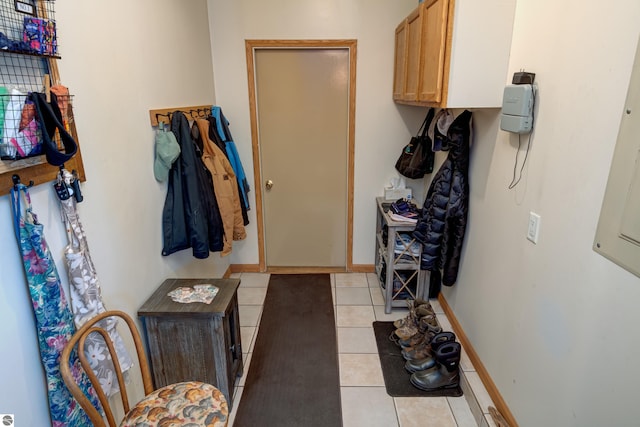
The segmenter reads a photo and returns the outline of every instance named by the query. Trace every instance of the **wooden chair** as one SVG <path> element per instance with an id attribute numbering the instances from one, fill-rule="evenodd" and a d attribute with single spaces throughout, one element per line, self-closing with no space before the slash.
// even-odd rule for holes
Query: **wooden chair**
<path id="1" fill-rule="evenodd" d="M 227 426 L 228 408 L 224 395 L 215 386 L 195 381 L 169 385 L 154 391 L 151 375 L 140 335 L 132 318 L 122 311 L 107 311 L 96 316 L 80 328 L 72 337 L 62 352 L 60 367 L 62 378 L 72 394 L 87 414 L 95 427 L 135 426 L 139 424 L 153 426 L 165 424 L 178 425 L 184 424 L 221 427 Z M 93 406 L 87 397 L 77 384 L 71 372 L 69 361 L 73 348 L 84 349 L 86 337 L 92 333 L 100 333 L 106 342 L 116 373 L 125 417 L 118 425 L 108 400 L 91 368 L 84 351 L 77 351 L 82 366 L 98 395 L 107 423 L 98 409 Z M 143 382 L 145 397 L 131 408 L 124 379 L 113 344 L 106 330 L 97 325 L 99 321 L 112 316 L 119 317 L 126 323 L 133 339 Z"/>

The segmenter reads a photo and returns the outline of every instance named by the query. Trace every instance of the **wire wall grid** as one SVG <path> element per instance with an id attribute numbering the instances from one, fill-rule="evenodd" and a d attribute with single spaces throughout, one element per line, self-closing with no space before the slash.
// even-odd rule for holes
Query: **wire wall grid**
<path id="1" fill-rule="evenodd" d="M 58 57 L 58 48 L 56 32 L 56 25 L 54 7 L 54 1 L 50 0 L 1 0 L 0 5 L 0 49 L 7 52 L 52 57 Z"/>
<path id="2" fill-rule="evenodd" d="M 33 56 L 25 56 L 18 54 L 4 54 L 0 53 L 0 86 L 7 88 L 15 88 L 23 92 L 42 92 L 44 88 L 44 75 L 49 73 L 48 66 L 48 61 L 44 58 Z"/>
<path id="3" fill-rule="evenodd" d="M 13 185 L 12 175 L 20 176 L 24 182 L 31 182 L 36 185 L 55 180 L 58 173 L 58 167 L 50 165 L 43 153 L 42 140 L 51 138 L 57 146 L 59 151 L 64 149 L 56 123 L 55 130 L 46 131 L 42 118 L 38 117 L 33 99 L 44 96 L 48 105 L 53 111 L 55 118 L 73 138 L 77 141 L 77 137 L 72 106 L 72 97 L 66 87 L 62 86 L 57 63 L 60 53 L 57 35 L 58 26 L 55 17 L 55 0 L 0 0 L 0 195 L 8 194 Z M 81 181 L 86 180 L 79 146 L 77 152 L 65 165 L 69 170 L 76 170 Z M 48 118 L 47 127 L 52 128 Z"/>
<path id="4" fill-rule="evenodd" d="M 14 160 L 36 156 L 42 154 L 42 131 L 31 97 L 31 92 L 46 92 L 50 83 L 44 79 L 50 72 L 50 59 L 58 57 L 58 49 L 54 6 L 55 2 L 51 0 L 0 0 L 0 160 Z M 58 107 L 65 112 L 63 119 L 65 126 L 69 129 L 69 118 L 67 114 L 71 100 L 68 92 L 57 97 Z"/>

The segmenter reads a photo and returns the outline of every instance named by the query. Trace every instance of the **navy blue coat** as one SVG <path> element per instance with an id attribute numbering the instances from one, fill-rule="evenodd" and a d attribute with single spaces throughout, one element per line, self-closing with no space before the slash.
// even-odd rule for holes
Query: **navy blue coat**
<path id="1" fill-rule="evenodd" d="M 162 220 L 164 237 L 162 255 L 167 255 L 191 247 L 194 257 L 202 259 L 208 257 L 210 251 L 221 251 L 223 246 L 223 230 L 221 218 L 214 192 L 211 174 L 205 166 L 201 159 L 201 152 L 191 137 L 188 120 L 182 112 L 174 112 L 171 121 L 171 130 L 175 135 L 181 149 L 181 154 L 173 164 L 169 174 L 168 192 L 165 201 Z"/>
<path id="2" fill-rule="evenodd" d="M 450 125 L 446 135 L 438 135 L 443 141 L 443 149 L 449 148 L 449 155 L 432 180 L 418 221 L 414 233 L 415 238 L 422 243 L 421 269 L 432 271 L 432 279 L 442 277 L 442 284 L 450 286 L 456 283 L 467 222 L 469 191 L 468 173 L 469 163 L 469 146 L 471 130 L 471 111 L 465 110 Z"/>

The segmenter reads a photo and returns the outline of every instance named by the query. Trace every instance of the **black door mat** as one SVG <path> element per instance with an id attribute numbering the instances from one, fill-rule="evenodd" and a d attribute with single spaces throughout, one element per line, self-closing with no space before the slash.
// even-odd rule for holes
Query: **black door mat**
<path id="1" fill-rule="evenodd" d="M 342 427 L 340 390 L 335 321 L 330 279 L 329 274 L 291 275 L 281 275 L 271 274 L 262 315 L 246 381 L 233 427 Z"/>
<path id="2" fill-rule="evenodd" d="M 410 378 L 411 374 L 404 369 L 405 361 L 401 353 L 401 348 L 388 338 L 395 329 L 392 322 L 385 322 L 375 321 L 373 325 L 374 332 L 382 368 L 385 385 L 387 393 L 393 397 L 431 397 L 444 396 L 455 397 L 462 396 L 463 393 L 460 387 L 430 391 L 423 391 L 413 386 L 410 382 Z"/>

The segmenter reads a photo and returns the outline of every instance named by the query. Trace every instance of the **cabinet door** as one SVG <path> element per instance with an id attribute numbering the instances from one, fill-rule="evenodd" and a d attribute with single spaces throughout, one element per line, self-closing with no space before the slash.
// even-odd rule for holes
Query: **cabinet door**
<path id="1" fill-rule="evenodd" d="M 422 22 L 421 57 L 422 65 L 420 75 L 420 83 L 418 101 L 439 102 L 442 100 L 445 70 L 445 54 L 446 48 L 449 8 L 449 0 L 434 0 L 423 3 L 422 11 Z"/>
<path id="2" fill-rule="evenodd" d="M 419 7 L 406 18 L 406 31 L 407 35 L 406 40 L 406 59 L 405 82 L 402 100 L 410 101 L 414 101 L 418 99 L 421 54 L 421 42 L 422 20 L 421 7 Z"/>
<path id="3" fill-rule="evenodd" d="M 395 55 L 394 78 L 394 83 L 393 96 L 394 100 L 402 100 L 404 91 L 406 71 L 406 51 L 407 41 L 406 20 L 396 27 L 395 36 Z"/>

